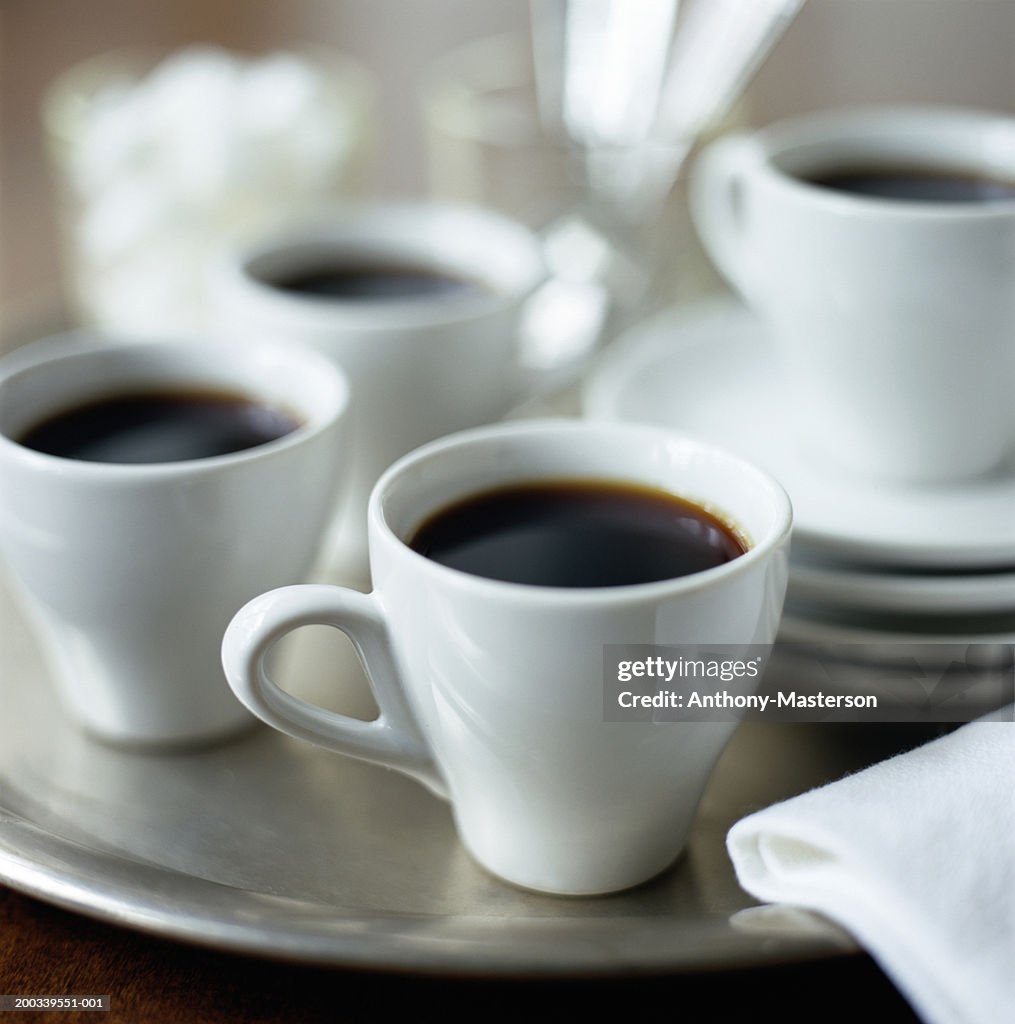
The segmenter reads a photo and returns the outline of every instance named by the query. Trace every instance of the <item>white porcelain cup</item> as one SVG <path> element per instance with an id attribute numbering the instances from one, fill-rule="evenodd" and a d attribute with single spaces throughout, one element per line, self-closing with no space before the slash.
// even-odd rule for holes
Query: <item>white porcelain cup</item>
<path id="1" fill-rule="evenodd" d="M 316 352 L 249 344 L 234 346 L 168 342 L 121 343 L 83 334 L 39 342 L 0 361 L 0 551 L 52 663 L 56 685 L 67 707 L 89 732 L 116 743 L 169 745 L 210 740 L 255 722 L 226 686 L 219 654 L 222 632 L 237 609 L 263 589 L 306 579 L 331 511 L 342 468 L 348 388 L 342 373 Z M 93 462 L 46 454 L 18 443 L 28 429 L 57 413 L 118 392 L 214 389 L 243 395 L 294 414 L 300 426 L 274 441 L 234 453 L 176 462 L 137 464 Z"/>
<path id="2" fill-rule="evenodd" d="M 729 454 L 655 428 L 574 421 L 524 421 L 467 431 L 422 447 L 390 466 L 373 490 L 369 510 L 369 549 L 375 589 L 370 595 L 320 584 L 284 588 L 261 596 L 242 609 L 225 632 L 223 658 L 230 685 L 249 709 L 276 728 L 333 750 L 403 771 L 450 799 L 463 843 L 486 869 L 522 887 L 562 894 L 589 894 L 622 889 L 646 880 L 666 868 L 681 851 L 707 777 L 734 727 L 729 723 L 619 723 L 604 720 L 604 644 L 771 643 L 775 636 L 786 584 L 791 507 L 782 489 L 757 469 Z M 626 481 L 650 485 L 708 504 L 737 524 L 750 540 L 749 552 L 718 568 L 661 582 L 594 589 L 559 588 L 501 582 L 450 569 L 412 550 L 406 542 L 427 517 L 459 499 L 503 485 L 560 478 Z M 279 689 L 264 670 L 271 646 L 291 630 L 313 622 L 346 631 L 361 652 L 381 714 L 372 722 L 357 721 L 309 704 Z"/>
<path id="3" fill-rule="evenodd" d="M 526 302 L 546 275 L 541 245 L 531 230 L 499 214 L 471 206 L 420 202 L 351 206 L 320 215 L 313 222 L 294 225 L 243 248 L 223 267 L 216 286 L 217 321 L 226 336 L 304 343 L 326 354 L 348 373 L 354 397 L 355 463 L 346 510 L 334 526 L 332 547 L 363 551 L 367 503 L 371 487 L 390 463 L 416 446 L 447 433 L 500 419 L 523 395 L 532 378 L 522 369 L 520 331 Z M 480 283 L 478 291 L 403 298 L 356 300 L 309 296 L 278 287 L 276 283 L 297 271 L 345 264 L 419 267 L 451 273 Z"/>
<path id="4" fill-rule="evenodd" d="M 968 203 L 915 201 L 848 194 L 806 182 L 807 176 L 841 170 L 890 168 L 948 171 L 1015 182 L 1015 118 L 968 110 L 924 107 L 835 110 L 779 123 L 749 135 L 728 136 L 709 147 L 694 169 L 691 187 L 692 214 L 704 244 L 721 271 L 768 328 L 788 381 L 798 437 L 807 454 L 863 475 L 901 483 L 954 481 L 986 474 L 1015 448 L 1015 415 L 1010 397 L 1015 363 L 1015 199 Z"/>

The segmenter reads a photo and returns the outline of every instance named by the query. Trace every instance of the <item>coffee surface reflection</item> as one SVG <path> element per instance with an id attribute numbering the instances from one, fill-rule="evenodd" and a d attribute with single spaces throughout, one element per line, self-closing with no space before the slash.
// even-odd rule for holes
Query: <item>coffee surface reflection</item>
<path id="1" fill-rule="evenodd" d="M 303 297 L 354 302 L 383 302 L 441 298 L 479 297 L 491 291 L 481 281 L 438 268 L 404 263 L 335 263 L 300 268 L 283 275 L 274 276 L 268 283 L 282 291 Z"/>
<path id="2" fill-rule="evenodd" d="M 176 462 L 229 454 L 265 444 L 289 434 L 300 426 L 298 418 L 285 410 L 274 408 L 236 392 L 211 390 L 162 390 L 117 394 L 86 402 L 53 414 L 25 431 L 17 440 L 21 445 L 43 453 L 70 459 L 105 463 L 144 464 Z"/>
<path id="3" fill-rule="evenodd" d="M 747 545 L 736 529 L 706 509 L 667 492 L 649 487 L 604 481 L 563 480 L 526 483 L 477 494 L 441 510 L 423 522 L 408 542 L 414 550 L 448 567 L 495 580 L 548 587 L 589 588 L 641 584 L 680 577 L 720 566 L 746 552 Z"/>
<path id="4" fill-rule="evenodd" d="M 804 179 L 816 186 L 858 196 L 916 202 L 949 203 L 984 203 L 1015 200 L 1015 181 L 997 179 L 966 172 L 910 167 L 872 167 L 855 166 L 829 170 L 808 176 Z"/>

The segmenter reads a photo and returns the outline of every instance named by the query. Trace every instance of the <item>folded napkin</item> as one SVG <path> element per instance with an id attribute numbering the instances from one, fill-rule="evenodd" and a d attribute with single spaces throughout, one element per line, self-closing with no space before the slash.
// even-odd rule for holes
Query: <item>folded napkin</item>
<path id="1" fill-rule="evenodd" d="M 926 745 L 742 819 L 729 832 L 727 844 L 741 886 L 759 900 L 792 904 L 818 911 L 848 930 L 874 958 L 927 1024 L 994 1024 L 1015 1020 L 1015 727 L 1009 707 L 1006 721 L 977 721 Z"/>

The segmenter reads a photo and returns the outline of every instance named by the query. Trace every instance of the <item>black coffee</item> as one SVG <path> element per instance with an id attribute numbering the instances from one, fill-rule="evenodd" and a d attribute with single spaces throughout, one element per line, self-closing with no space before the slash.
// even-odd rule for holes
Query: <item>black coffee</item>
<path id="1" fill-rule="evenodd" d="M 898 167 L 846 167 L 809 176 L 805 179 L 813 185 L 859 196 L 908 201 L 944 203 L 985 203 L 1015 199 L 1015 180 L 1009 181 L 955 171 Z"/>
<path id="2" fill-rule="evenodd" d="M 433 268 L 403 264 L 384 264 L 336 263 L 329 266 L 309 267 L 283 275 L 274 276 L 270 283 L 281 290 L 300 295 L 340 301 L 374 302 L 402 300 L 481 296 L 490 292 L 479 280 Z"/>
<path id="3" fill-rule="evenodd" d="M 75 406 L 43 420 L 16 439 L 23 445 L 44 453 L 70 459 L 104 463 L 151 464 L 206 458 L 249 449 L 283 437 L 301 425 L 297 418 L 286 412 L 255 401 L 243 395 L 216 391 L 152 391 L 118 394 Z"/>
<path id="4" fill-rule="evenodd" d="M 509 582 L 552 587 L 587 588 L 639 584 L 688 575 L 726 563 L 746 552 L 748 546 L 729 525 L 699 506 L 653 488 L 601 481 L 552 481 L 518 485 L 482 493 L 445 508 L 423 522 L 408 543 L 416 551 L 444 565 L 478 576 Z"/>

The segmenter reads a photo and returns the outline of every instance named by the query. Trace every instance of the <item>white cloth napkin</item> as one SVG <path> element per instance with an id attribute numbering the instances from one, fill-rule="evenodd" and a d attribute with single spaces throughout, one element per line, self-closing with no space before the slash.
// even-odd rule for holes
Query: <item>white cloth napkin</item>
<path id="1" fill-rule="evenodd" d="M 789 903 L 818 911 L 847 929 L 870 952 L 919 1015 L 931 1024 L 998 1024 L 1015 1020 L 1015 727 L 1008 709 L 1008 721 L 977 721 L 915 750 L 746 817 L 731 828 L 727 843 L 741 886 L 761 901 Z"/>

